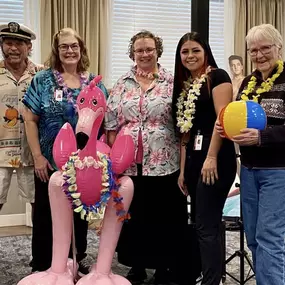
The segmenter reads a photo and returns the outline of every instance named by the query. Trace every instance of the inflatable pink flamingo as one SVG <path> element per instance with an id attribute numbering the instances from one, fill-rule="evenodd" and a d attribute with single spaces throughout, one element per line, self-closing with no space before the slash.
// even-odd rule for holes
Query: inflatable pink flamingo
<path id="1" fill-rule="evenodd" d="M 20 281 L 17 285 L 74 285 L 77 267 L 68 258 L 72 235 L 73 211 L 80 213 L 83 219 L 89 220 L 106 206 L 101 233 L 97 263 L 92 268 L 89 274 L 79 280 L 76 284 L 81 285 L 131 285 L 128 280 L 111 272 L 111 265 L 122 226 L 122 222 L 128 218 L 128 211 L 133 195 L 133 183 L 128 176 L 118 177 L 134 160 L 134 144 L 132 139 L 129 135 L 119 134 L 111 149 L 101 140 L 97 140 L 98 132 L 103 120 L 106 107 L 106 102 L 104 94 L 96 85 L 101 78 L 98 76 L 85 88 L 81 91 L 77 99 L 77 108 L 79 117 L 75 135 L 70 124 L 66 123 L 61 129 L 56 138 L 53 149 L 54 160 L 59 170 L 50 177 L 49 186 L 49 196 L 52 215 L 53 231 L 53 247 L 51 268 L 44 272 L 35 273 L 26 277 Z M 76 150 L 78 145 L 80 149 Z"/>

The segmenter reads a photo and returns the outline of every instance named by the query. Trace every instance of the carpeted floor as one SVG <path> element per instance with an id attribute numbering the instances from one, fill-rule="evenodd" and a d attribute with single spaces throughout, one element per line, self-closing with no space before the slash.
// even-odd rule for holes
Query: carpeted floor
<path id="1" fill-rule="evenodd" d="M 0 285 L 16 285 L 19 280 L 30 273 L 30 269 L 28 265 L 30 260 L 31 246 L 31 236 L 27 235 L 26 236 L 0 237 Z M 90 262 L 94 262 L 96 259 L 98 244 L 98 239 L 94 231 L 90 230 L 88 235 L 88 253 L 90 258 Z M 238 233 L 232 232 L 227 232 L 227 255 L 229 256 L 237 250 L 239 245 L 239 237 Z M 235 258 L 227 267 L 227 271 L 236 276 L 239 280 L 239 258 Z M 128 272 L 128 268 L 117 263 L 114 257 L 113 264 L 113 271 L 118 274 L 124 275 Z M 239 284 L 229 277 L 227 277 L 225 284 L 230 285 Z M 246 283 L 246 285 L 255 285 L 254 278 Z M 150 279 L 152 276 L 152 271 L 148 270 Z"/>

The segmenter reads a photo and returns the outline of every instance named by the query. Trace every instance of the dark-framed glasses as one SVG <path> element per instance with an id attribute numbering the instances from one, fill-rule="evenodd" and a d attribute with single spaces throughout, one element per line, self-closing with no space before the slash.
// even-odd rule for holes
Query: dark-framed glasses
<path id="1" fill-rule="evenodd" d="M 268 55 L 272 51 L 272 47 L 276 45 L 274 44 L 270 45 L 268 45 L 262 46 L 262 47 L 258 49 L 256 48 L 252 49 L 248 49 L 248 51 L 249 55 L 253 57 L 257 56 L 259 50 L 263 55 Z"/>
<path id="2" fill-rule="evenodd" d="M 138 49 L 134 50 L 134 53 L 138 55 L 143 55 L 144 53 L 148 54 L 146 55 L 153 54 L 156 49 L 157 48 L 149 48 L 145 49 Z"/>
<path id="3" fill-rule="evenodd" d="M 59 50 L 63 52 L 65 52 L 69 50 L 70 47 L 72 51 L 78 51 L 80 47 L 81 46 L 77 43 L 72 43 L 74 44 L 62 44 L 58 46 Z"/>

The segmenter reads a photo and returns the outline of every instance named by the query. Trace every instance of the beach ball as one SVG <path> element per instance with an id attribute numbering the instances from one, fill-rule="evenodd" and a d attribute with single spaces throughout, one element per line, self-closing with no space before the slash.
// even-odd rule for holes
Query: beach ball
<path id="1" fill-rule="evenodd" d="M 237 101 L 229 103 L 220 113 L 219 118 L 220 122 L 224 129 L 225 136 L 230 139 L 234 136 L 240 134 L 240 130 L 247 128 L 252 128 L 260 130 L 264 130 L 266 126 L 267 121 L 265 112 L 261 105 L 253 101 L 246 101 L 240 100 L 242 101 Z"/>

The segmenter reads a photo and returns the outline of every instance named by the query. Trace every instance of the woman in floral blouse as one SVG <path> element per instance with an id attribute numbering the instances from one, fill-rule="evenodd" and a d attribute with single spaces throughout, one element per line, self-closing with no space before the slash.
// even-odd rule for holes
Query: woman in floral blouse
<path id="1" fill-rule="evenodd" d="M 130 281 L 142 282 L 147 276 L 144 268 L 156 268 L 155 282 L 161 283 L 165 280 L 171 257 L 171 244 L 173 240 L 170 227 L 179 221 L 182 223 L 187 216 L 186 209 L 183 204 L 185 199 L 177 188 L 177 180 L 179 173 L 179 145 L 174 131 L 171 108 L 173 84 L 173 77 L 169 72 L 160 66 L 157 62 L 163 51 L 162 40 L 147 31 L 142 31 L 132 37 L 129 47 L 129 57 L 135 62 L 135 66 L 118 80 L 113 89 L 109 98 L 105 123 L 105 128 L 108 132 L 108 141 L 111 146 L 117 133 L 121 130 L 132 135 L 136 148 L 134 163 L 124 173 L 132 177 L 135 187 L 134 197 L 130 210 L 131 220 L 124 225 L 117 249 L 119 262 L 132 268 L 127 276 Z"/>

